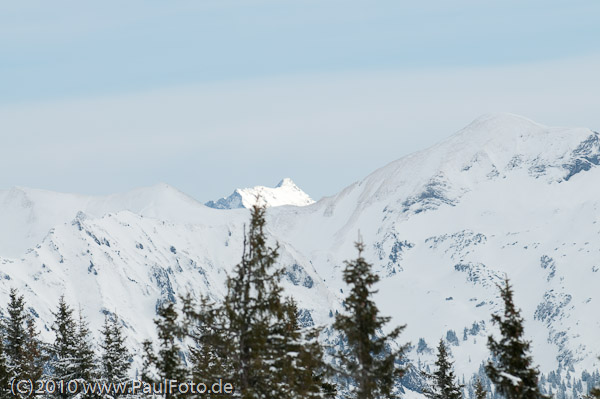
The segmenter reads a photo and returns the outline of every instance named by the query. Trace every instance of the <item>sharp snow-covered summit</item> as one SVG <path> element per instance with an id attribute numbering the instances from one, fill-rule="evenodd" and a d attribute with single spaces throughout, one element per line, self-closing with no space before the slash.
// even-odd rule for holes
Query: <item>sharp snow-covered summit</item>
<path id="1" fill-rule="evenodd" d="M 259 204 L 271 207 L 286 205 L 301 206 L 311 205 L 315 202 L 289 178 L 284 178 L 273 188 L 262 186 L 257 186 L 250 188 L 236 189 L 230 196 L 222 198 L 216 201 L 208 201 L 205 205 L 212 208 L 221 209 L 250 208 L 257 203 L 257 198 Z"/>
<path id="2" fill-rule="evenodd" d="M 365 255 L 382 278 L 377 299 L 383 314 L 392 316 L 394 324 L 408 324 L 401 341 L 415 343 L 408 357 L 422 367 L 433 362 L 432 349 L 443 335 L 450 342 L 457 375 L 469 378 L 487 357 L 486 336 L 494 331 L 489 316 L 502 306 L 496 285 L 506 273 L 514 286 L 516 302 L 523 312 L 527 338 L 531 340 L 534 359 L 544 373 L 561 368 L 578 372 L 597 368 L 600 354 L 600 183 L 600 134 L 585 128 L 549 128 L 513 114 L 484 116 L 438 145 L 392 162 L 336 194 L 308 206 L 274 206 L 281 204 L 307 205 L 313 201 L 287 179 L 274 189 L 258 188 L 237 191 L 220 207 L 235 208 L 251 206 L 258 191 L 271 207 L 267 213 L 267 230 L 273 241 L 279 241 L 280 262 L 285 268 L 284 290 L 297 299 L 304 324 L 330 324 L 336 311 L 340 311 L 346 288 L 342 279 L 343 261 L 356 255 L 353 245 L 359 230 L 366 247 Z M 241 258 L 244 226 L 249 216 L 247 209 L 220 210 L 208 208 L 167 185 L 109 197 L 88 197 L 25 189 L 0 191 L 0 300 L 6 301 L 10 287 L 18 287 L 36 312 L 43 335 L 50 336 L 51 313 L 62 293 L 71 304 L 80 305 L 89 318 L 93 331 L 98 331 L 106 314 L 117 310 L 126 326 L 132 346 L 155 334 L 152 320 L 158 302 L 177 299 L 178 293 L 207 294 L 216 300 L 223 297 L 225 276 Z"/>

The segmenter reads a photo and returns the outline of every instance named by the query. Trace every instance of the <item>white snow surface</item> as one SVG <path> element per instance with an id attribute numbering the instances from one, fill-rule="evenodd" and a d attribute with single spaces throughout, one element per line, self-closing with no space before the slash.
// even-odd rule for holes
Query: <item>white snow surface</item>
<path id="1" fill-rule="evenodd" d="M 205 204 L 210 207 L 218 209 L 252 208 L 255 204 L 264 205 L 268 207 L 273 207 L 286 205 L 299 206 L 312 205 L 315 201 L 310 198 L 310 196 L 303 191 L 289 178 L 283 178 L 274 188 L 262 186 L 257 186 L 250 188 L 236 189 L 229 197 L 225 197 L 215 201 L 210 201 Z"/>
<path id="2" fill-rule="evenodd" d="M 450 330 L 455 331 L 459 342 L 449 345 L 455 361 L 456 375 L 468 378 L 489 355 L 485 344 L 490 333 L 497 334 L 489 315 L 502 309 L 497 286 L 506 274 L 514 285 L 515 299 L 526 321 L 526 337 L 531 340 L 534 360 L 545 373 L 562 365 L 591 370 L 599 366 L 600 300 L 600 136 L 586 128 L 550 128 L 511 114 L 483 116 L 440 144 L 392 162 L 335 195 L 304 207 L 282 206 L 267 210 L 267 231 L 273 244 L 280 243 L 280 264 L 286 268 L 285 292 L 298 300 L 304 324 L 330 325 L 347 291 L 341 276 L 343 261 L 357 255 L 352 243 L 360 236 L 367 247 L 365 255 L 381 278 L 377 300 L 382 315 L 392 315 L 392 325 L 407 324 L 399 343 L 413 342 L 409 356 L 415 364 L 432 364 L 437 343 Z M 118 313 L 126 327 L 132 346 L 155 334 L 153 320 L 157 304 L 188 292 L 222 298 L 226 276 L 242 256 L 243 227 L 250 217 L 247 209 L 220 210 L 208 208 L 169 186 L 162 184 L 120 195 L 93 197 L 19 188 L 0 192 L 0 298 L 6 303 L 10 287 L 19 288 L 36 312 L 43 337 L 51 339 L 51 313 L 62 293 L 72 305 L 81 307 L 97 333 L 107 313 Z M 431 350 L 417 353 L 416 344 L 422 336 Z"/>

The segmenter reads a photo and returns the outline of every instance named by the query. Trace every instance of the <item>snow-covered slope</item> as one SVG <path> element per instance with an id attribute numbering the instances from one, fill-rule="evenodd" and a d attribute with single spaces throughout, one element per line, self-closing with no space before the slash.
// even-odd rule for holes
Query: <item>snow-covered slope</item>
<path id="1" fill-rule="evenodd" d="M 355 256 L 353 242 L 360 236 L 367 246 L 366 254 L 382 278 L 377 299 L 383 314 L 393 315 L 393 324 L 408 324 L 401 341 L 414 344 L 410 356 L 416 364 L 432 363 L 431 350 L 442 336 L 450 339 L 458 375 L 469 377 L 488 355 L 485 336 L 494 331 L 489 316 L 501 307 L 496 284 L 507 274 L 515 287 L 515 300 L 522 309 L 528 338 L 533 340 L 533 354 L 542 371 L 573 367 L 577 371 L 598 368 L 600 321 L 600 223 L 600 135 L 588 129 L 549 128 L 512 114 L 483 116 L 442 143 L 389 164 L 337 194 L 306 207 L 274 207 L 268 210 L 268 234 L 281 245 L 281 264 L 286 267 L 285 290 L 298 299 L 305 323 L 327 324 L 341 307 L 346 288 L 340 278 L 344 260 Z M 218 299 L 223 295 L 225 275 L 241 258 L 243 226 L 249 215 L 245 208 L 225 212 L 208 208 L 171 188 L 163 185 L 133 193 L 101 198 L 84 197 L 15 188 L 0 194 L 0 233 L 5 246 L 0 247 L 0 298 L 6 299 L 9 287 L 19 287 L 36 310 L 47 336 L 51 311 L 62 292 L 72 304 L 80 304 L 97 330 L 106 312 L 118 312 L 125 321 L 133 344 L 153 335 L 152 317 L 157 304 L 182 292 L 207 293 Z"/>
<path id="2" fill-rule="evenodd" d="M 311 205 L 315 202 L 289 178 L 284 178 L 273 188 L 262 186 L 256 186 L 252 188 L 236 189 L 230 196 L 222 198 L 216 201 L 208 201 L 205 205 L 212 208 L 221 209 L 250 208 L 257 203 L 257 198 L 259 204 L 271 207 L 286 205 L 301 206 Z"/>
<path id="3" fill-rule="evenodd" d="M 150 187 L 137 189 L 126 193 L 103 196 L 88 196 L 17 187 L 0 191 L 0 256 L 17 257 L 27 249 L 41 242 L 44 237 L 52 227 L 71 221 L 80 211 L 92 217 L 101 217 L 108 213 L 127 210 L 139 215 L 149 217 L 183 223 L 205 222 L 222 217 L 168 184 L 161 183 Z"/>
<path id="4" fill-rule="evenodd" d="M 480 118 L 446 141 L 426 150 L 398 160 L 376 171 L 363 180 L 305 210 L 286 210 L 273 225 L 281 228 L 275 235 L 284 235 L 310 258 L 335 293 L 342 289 L 340 266 L 344 258 L 351 257 L 358 230 L 369 248 L 368 255 L 385 278 L 380 287 L 380 303 L 385 313 L 394 315 L 395 322 L 408 324 L 406 335 L 414 344 L 422 337 L 432 346 L 451 329 L 460 335 L 476 323 L 486 323 L 479 335 L 490 333 L 489 316 L 499 305 L 496 285 L 506 273 L 515 284 L 516 298 L 526 317 L 528 336 L 534 340 L 534 354 L 545 372 L 560 366 L 597 367 L 600 353 L 600 314 L 592 315 L 600 302 L 599 242 L 600 176 L 600 135 L 587 129 L 548 128 L 515 115 L 491 115 Z M 467 340 L 454 350 L 459 373 L 470 375 L 487 354 L 484 337 L 467 336 Z"/>

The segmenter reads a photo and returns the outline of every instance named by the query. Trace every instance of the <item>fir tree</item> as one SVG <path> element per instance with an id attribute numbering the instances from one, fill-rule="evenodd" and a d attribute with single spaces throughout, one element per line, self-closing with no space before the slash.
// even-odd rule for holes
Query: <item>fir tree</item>
<path id="1" fill-rule="evenodd" d="M 284 270 L 276 265 L 278 254 L 278 246 L 268 247 L 265 231 L 265 208 L 257 205 L 252 208 L 248 231 L 244 238 L 244 248 L 241 261 L 227 280 L 227 294 L 222 308 L 213 314 L 212 323 L 204 323 L 213 331 L 209 333 L 211 343 L 205 342 L 204 361 L 223 353 L 227 354 L 227 364 L 213 363 L 229 374 L 229 381 L 233 382 L 238 396 L 245 399 L 287 399 L 320 397 L 335 394 L 335 388 L 325 381 L 325 370 L 322 360 L 322 350 L 317 339 L 318 331 L 303 331 L 298 324 L 296 305 L 291 301 L 283 301 L 280 283 Z M 210 354 L 210 345 L 222 348 Z M 214 320 L 222 320 L 216 331 Z M 222 334 L 217 334 L 221 327 Z"/>
<path id="2" fill-rule="evenodd" d="M 344 369 L 343 374 L 352 380 L 356 388 L 354 395 L 358 399 L 392 398 L 395 384 L 405 371 L 398 367 L 397 362 L 401 359 L 405 346 L 395 350 L 391 348 L 393 342 L 403 330 L 404 326 L 397 327 L 385 336 L 380 333 L 384 325 L 389 322 L 390 318 L 378 316 L 379 311 L 372 298 L 377 291 L 373 290 L 372 286 L 379 281 L 379 276 L 372 272 L 372 266 L 361 256 L 365 245 L 359 241 L 356 245 L 358 252 L 357 259 L 347 262 L 343 274 L 344 281 L 350 286 L 350 292 L 343 303 L 347 314 L 337 314 L 334 326 L 347 341 L 348 352 L 337 354 Z"/>
<path id="3" fill-rule="evenodd" d="M 28 315 L 26 323 L 26 331 L 25 352 L 23 367 L 23 378 L 33 381 L 42 379 L 44 365 L 47 359 L 42 343 L 39 338 L 39 334 L 36 329 L 34 318 Z"/>
<path id="4" fill-rule="evenodd" d="M 275 331 L 279 330 L 283 312 L 281 301 L 281 292 L 280 281 L 283 271 L 275 266 L 279 247 L 272 248 L 267 245 L 265 231 L 265 208 L 255 205 L 252 210 L 249 230 L 244 240 L 244 250 L 241 262 L 235 268 L 233 274 L 227 281 L 227 293 L 224 303 L 224 310 L 227 323 L 228 340 L 233 368 L 231 379 L 240 396 L 245 399 L 281 398 L 286 388 L 274 382 L 277 377 L 272 366 L 278 356 L 270 345 L 277 340 Z"/>
<path id="5" fill-rule="evenodd" d="M 201 298 L 199 306 L 196 306 L 189 295 L 183 299 L 187 334 L 192 340 L 193 344 L 190 348 L 191 376 L 193 381 L 203 381 L 210 384 L 221 378 L 232 375 L 232 367 L 226 349 L 230 347 L 226 341 L 227 336 L 221 328 L 224 324 L 222 308 L 217 306 L 206 297 Z M 207 399 L 230 396 L 226 394 L 206 394 Z"/>
<path id="6" fill-rule="evenodd" d="M 63 295 L 59 299 L 57 310 L 53 314 L 55 318 L 52 328 L 55 334 L 55 339 L 51 349 L 52 355 L 51 363 L 52 369 L 52 375 L 55 380 L 62 380 L 66 382 L 77 378 L 78 371 L 77 360 L 78 355 L 77 350 L 78 336 L 77 325 L 73 317 L 73 311 L 66 302 Z"/>
<path id="7" fill-rule="evenodd" d="M 0 355 L 0 383 L 7 384 L 0 387 L 0 392 L 4 392 L 3 389 L 9 385 L 12 379 L 26 379 L 34 381 L 41 378 L 43 374 L 43 367 L 46 359 L 43 350 L 43 346 L 38 337 L 38 333 L 35 327 L 35 322 L 32 316 L 26 313 L 24 297 L 18 294 L 17 289 L 11 289 L 9 297 L 10 297 L 7 311 L 8 315 L 7 319 L 3 322 L 3 329 L 6 333 Z"/>
<path id="8" fill-rule="evenodd" d="M 463 386 L 456 383 L 456 378 L 454 374 L 452 362 L 449 359 L 449 355 L 448 350 L 442 338 L 439 341 L 437 359 L 435 363 L 437 370 L 431 375 L 427 377 L 433 378 L 434 385 L 432 390 L 428 390 L 424 392 L 427 397 L 433 399 L 459 399 L 462 397 L 461 393 L 461 389 Z"/>
<path id="9" fill-rule="evenodd" d="M 161 379 L 183 381 L 186 379 L 186 370 L 183 364 L 182 359 L 181 349 L 179 345 L 179 341 L 182 335 L 182 330 L 178 323 L 178 315 L 174 302 L 168 302 L 159 307 L 158 313 L 158 317 L 155 321 L 160 345 L 157 359 L 156 366 L 160 374 Z M 167 395 L 167 399 L 172 396 Z"/>
<path id="10" fill-rule="evenodd" d="M 127 378 L 130 362 L 129 363 L 130 354 L 125 344 L 125 337 L 116 315 L 113 319 L 109 320 L 106 316 L 101 334 L 102 338 L 101 349 L 102 347 L 101 364 L 101 373 L 103 378 L 110 382 L 118 382 Z"/>
<path id="11" fill-rule="evenodd" d="M 11 394 L 9 386 L 10 381 L 10 377 L 8 367 L 8 362 L 5 350 L 4 344 L 5 338 L 4 329 L 0 327 L 0 398 L 9 398 Z"/>
<path id="12" fill-rule="evenodd" d="M 5 351 L 7 359 L 7 366 L 9 381 L 15 378 L 19 378 L 23 376 L 26 360 L 27 322 L 27 315 L 25 311 L 25 303 L 23 295 L 18 295 L 18 291 L 12 287 L 9 296 L 9 303 L 7 309 L 8 316 L 4 323 L 4 329 L 6 332 L 5 340 L 6 339 Z"/>
<path id="13" fill-rule="evenodd" d="M 475 390 L 474 395 L 475 393 L 475 398 L 473 399 L 486 399 L 487 395 L 487 392 L 480 379 L 478 377 L 477 379 L 474 386 Z"/>
<path id="14" fill-rule="evenodd" d="M 532 359 L 529 353 L 530 343 L 524 339 L 523 319 L 513 302 L 513 292 L 508 279 L 505 277 L 504 286 L 498 285 L 504 304 L 504 311 L 503 315 L 496 314 L 492 315 L 492 321 L 499 326 L 501 337 L 498 342 L 492 335 L 488 339 L 488 347 L 496 361 L 490 361 L 486 366 L 486 371 L 490 379 L 496 386 L 497 391 L 507 399 L 536 399 L 545 398 L 540 392 L 538 386 L 538 370 L 532 366 Z"/>
<path id="15" fill-rule="evenodd" d="M 309 398 L 334 397 L 336 392 L 335 387 L 326 381 L 329 369 L 323 361 L 323 351 L 318 339 L 319 329 L 309 329 L 303 330 L 298 323 L 298 310 L 296 302 L 292 299 L 288 299 L 284 304 L 283 323 L 283 328 L 280 332 L 279 339 L 275 344 L 275 349 L 277 353 L 275 364 L 277 371 L 277 383 L 286 388 L 281 397 L 294 398 Z"/>
<path id="16" fill-rule="evenodd" d="M 87 381 L 91 381 L 96 378 L 97 375 L 95 353 L 92 346 L 91 339 L 91 334 L 88 325 L 80 309 L 76 330 L 75 353 L 74 366 L 74 374 L 75 378 Z"/>

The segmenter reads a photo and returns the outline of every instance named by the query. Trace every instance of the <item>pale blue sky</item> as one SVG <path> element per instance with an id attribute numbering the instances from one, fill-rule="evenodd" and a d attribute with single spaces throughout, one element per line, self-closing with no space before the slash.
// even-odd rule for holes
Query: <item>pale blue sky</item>
<path id="1" fill-rule="evenodd" d="M 600 130 L 597 108 L 600 62 L 600 1 L 403 1 L 303 0 L 175 1 L 139 0 L 94 2 L 26 0 L 0 3 L 0 133 L 2 140 L 0 167 L 0 189 L 16 185 L 85 193 L 109 193 L 164 181 L 203 201 L 228 194 L 237 186 L 272 185 L 287 175 L 315 198 L 334 193 L 386 163 L 437 142 L 486 112 L 516 112 L 545 124 L 588 126 Z"/>

